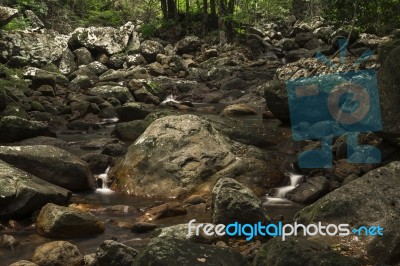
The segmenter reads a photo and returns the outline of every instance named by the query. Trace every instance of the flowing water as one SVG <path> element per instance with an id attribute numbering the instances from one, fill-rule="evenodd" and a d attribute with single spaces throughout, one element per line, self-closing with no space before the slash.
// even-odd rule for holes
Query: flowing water
<path id="1" fill-rule="evenodd" d="M 71 203 L 76 207 L 91 211 L 96 217 L 105 222 L 105 233 L 97 236 L 77 238 L 67 240 L 76 245 L 83 254 L 89 254 L 95 252 L 103 240 L 114 239 L 140 250 L 145 247 L 150 239 L 150 234 L 135 234 L 130 231 L 129 227 L 144 210 L 160 202 L 166 202 L 171 199 L 142 198 L 123 195 L 108 188 L 108 175 L 110 167 L 104 172 L 96 177 L 101 180 L 101 187 L 91 192 L 81 193 L 72 195 Z M 12 250 L 0 249 L 0 265 L 7 265 L 18 260 L 25 259 L 30 260 L 36 247 L 52 240 L 37 235 L 34 225 L 29 219 L 12 229 L 6 229 L 0 233 L 14 236 L 21 243 Z M 267 195 L 264 201 L 264 206 L 270 217 L 283 217 L 290 222 L 295 213 L 304 206 L 292 203 L 285 198 L 285 194 L 296 186 L 301 181 L 301 177 L 291 168 L 282 170 L 288 173 L 289 183 L 285 186 L 275 189 L 273 195 Z M 80 148 L 81 144 L 103 138 L 110 138 L 110 133 L 118 119 L 113 119 L 100 121 L 101 129 L 96 131 L 84 132 L 74 131 L 58 132 L 58 137 L 69 144 L 65 149 L 79 156 L 96 151 L 85 151 Z M 288 137 L 291 129 L 279 126 L 279 122 L 272 120 L 263 120 L 260 115 L 241 118 L 241 126 L 245 127 L 251 123 L 257 123 L 262 127 L 266 127 L 268 138 L 277 138 Z M 210 210 L 203 207 L 194 207 L 189 210 L 188 215 L 169 218 L 156 221 L 160 227 L 184 223 L 194 219 L 200 222 L 210 222 Z M 224 105 L 213 105 L 214 113 L 207 113 L 208 118 L 218 123 L 222 119 L 218 114 Z M 195 107 L 202 108 L 211 106 L 197 103 Z M 174 100 L 171 96 L 170 101 Z"/>

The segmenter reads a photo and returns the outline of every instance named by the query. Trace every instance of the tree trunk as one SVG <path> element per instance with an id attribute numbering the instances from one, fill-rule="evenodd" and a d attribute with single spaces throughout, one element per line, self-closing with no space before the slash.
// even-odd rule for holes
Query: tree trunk
<path id="1" fill-rule="evenodd" d="M 161 0 L 161 7 L 163 15 L 164 20 L 167 20 L 168 18 L 168 14 L 167 3 L 166 1 L 168 0 Z"/>
<path id="2" fill-rule="evenodd" d="M 220 34 L 220 44 L 224 44 L 228 42 L 232 42 L 234 38 L 234 32 L 233 17 L 235 5 L 235 0 L 229 0 L 227 3 L 226 0 L 219 0 L 219 19 L 218 23 Z"/>
<path id="3" fill-rule="evenodd" d="M 218 19 L 216 11 L 216 4 L 215 0 L 210 0 L 210 15 L 209 28 L 212 29 L 217 29 L 218 27 Z"/>
<path id="4" fill-rule="evenodd" d="M 189 17 L 190 13 L 189 15 L 190 7 L 190 3 L 189 1 L 191 0 L 187 0 L 185 1 L 186 7 L 186 11 L 185 20 L 186 24 L 185 22 L 186 26 L 185 24 L 187 35 L 189 31 Z"/>
<path id="5" fill-rule="evenodd" d="M 167 4 L 168 10 L 167 15 L 168 13 L 168 19 L 170 19 L 175 20 L 176 18 L 177 13 L 176 10 L 176 5 L 175 0 L 167 0 Z"/>

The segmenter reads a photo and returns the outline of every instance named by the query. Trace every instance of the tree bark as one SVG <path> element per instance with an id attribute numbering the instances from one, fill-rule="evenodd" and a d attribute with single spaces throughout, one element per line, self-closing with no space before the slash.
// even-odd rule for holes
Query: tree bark
<path id="1" fill-rule="evenodd" d="M 167 0 L 167 6 L 168 10 L 167 15 L 168 13 L 167 18 L 170 19 L 175 20 L 176 18 L 177 13 L 176 10 L 176 5 L 175 0 Z"/>

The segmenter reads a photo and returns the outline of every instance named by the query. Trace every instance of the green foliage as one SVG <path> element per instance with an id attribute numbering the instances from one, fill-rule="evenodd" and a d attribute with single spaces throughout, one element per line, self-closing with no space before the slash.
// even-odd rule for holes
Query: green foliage
<path id="1" fill-rule="evenodd" d="M 161 26 L 161 25 L 159 22 L 155 21 L 154 22 L 146 23 L 142 25 L 141 26 L 139 31 L 142 35 L 144 38 L 148 38 L 155 37 L 158 30 Z"/>
<path id="2" fill-rule="evenodd" d="M 112 10 L 107 10 L 103 11 L 90 11 L 88 16 L 87 19 L 82 20 L 82 26 L 120 26 L 125 23 L 124 22 L 124 21 L 120 13 L 120 12 Z"/>
<path id="3" fill-rule="evenodd" d="M 349 23 L 353 20 L 354 14 L 354 8 L 357 3 L 356 16 L 356 27 L 357 27 L 364 31 L 375 33 L 385 33 L 389 32 L 393 29 L 400 27 L 400 2 L 397 0 L 359 0 L 355 1 L 351 0 L 338 0 L 334 1 L 328 0 L 320 0 L 321 8 L 323 12 L 323 16 L 333 22 L 338 24 Z"/>
<path id="4" fill-rule="evenodd" d="M 48 3 L 44 0 L 16 0 L 15 3 L 16 1 L 15 7 L 21 11 L 30 10 L 31 10 L 37 15 L 40 17 L 46 16 L 47 15 L 49 11 L 48 7 Z"/>
<path id="5" fill-rule="evenodd" d="M 27 89 L 29 85 L 28 82 L 23 79 L 23 74 L 21 69 L 17 69 L 9 68 L 2 64 L 0 64 L 0 87 L 5 88 L 17 88 L 23 90 Z"/>
<path id="6" fill-rule="evenodd" d="M 16 18 L 14 19 L 2 28 L 2 29 L 7 30 L 22 30 L 27 28 L 30 26 L 30 22 L 28 19 L 20 18 Z"/>
<path id="7" fill-rule="evenodd" d="M 260 14 L 265 15 L 270 19 L 277 18 L 281 18 L 285 17 L 289 15 L 291 11 L 291 4 L 292 0 L 239 0 L 236 7 L 235 12 L 234 20 L 243 23 L 248 24 L 252 24 L 256 23 L 258 18 Z"/>

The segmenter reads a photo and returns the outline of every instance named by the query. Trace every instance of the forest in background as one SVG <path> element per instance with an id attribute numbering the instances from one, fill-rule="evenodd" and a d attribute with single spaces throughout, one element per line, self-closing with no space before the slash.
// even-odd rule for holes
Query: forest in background
<path id="1" fill-rule="evenodd" d="M 76 27 L 99 26 L 119 26 L 128 21 L 140 20 L 144 23 L 141 30 L 144 37 L 154 37 L 167 28 L 181 29 L 182 34 L 188 34 L 205 35 L 218 29 L 225 29 L 227 41 L 233 41 L 235 35 L 241 32 L 242 27 L 248 25 L 258 25 L 260 17 L 273 21 L 286 19 L 293 14 L 297 20 L 307 21 L 320 16 L 334 25 L 340 26 L 354 24 L 356 30 L 381 35 L 400 27 L 400 0 L 359 0 L 355 1 L 349 0 L 288 0 L 90 0 L 86 1 L 76 0 L 0 0 L 1 5 L 16 7 L 19 11 L 32 10 L 48 27 L 63 33 L 71 31 Z M 22 29 L 29 26 L 30 21 L 22 17 L 5 26 L 8 30 Z"/>

